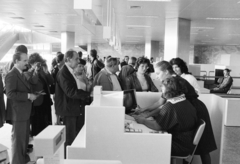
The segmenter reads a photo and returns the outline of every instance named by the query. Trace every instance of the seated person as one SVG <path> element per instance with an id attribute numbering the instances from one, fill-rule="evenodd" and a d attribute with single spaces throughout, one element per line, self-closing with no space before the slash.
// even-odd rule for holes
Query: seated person
<path id="1" fill-rule="evenodd" d="M 151 78 L 146 72 L 149 67 L 150 63 L 149 59 L 148 59 L 144 57 L 139 57 L 136 63 L 136 67 L 134 68 L 138 71 L 133 73 L 127 77 L 124 85 L 123 86 L 124 90 L 133 89 L 134 89 L 139 92 L 148 91 L 154 92 L 158 92 L 158 90 L 154 84 Z"/>
<path id="2" fill-rule="evenodd" d="M 119 65 L 117 58 L 109 57 L 111 58 L 107 58 L 106 64 L 105 68 L 104 68 L 94 77 L 93 86 L 102 86 L 102 90 L 105 91 L 121 91 L 122 89 L 120 83 L 116 74 L 119 70 L 118 63 Z"/>
<path id="3" fill-rule="evenodd" d="M 167 101 L 162 107 L 160 111 L 154 120 L 147 120 L 146 118 L 138 116 L 133 116 L 138 123 L 143 124 L 148 127 L 154 130 L 158 131 L 162 130 L 172 134 L 172 149 L 171 156 L 186 156 L 190 154 L 194 149 L 193 140 L 195 131 L 195 127 L 197 123 L 197 119 L 196 110 L 190 102 L 186 100 L 185 96 L 182 91 L 187 89 L 182 85 L 176 77 L 170 77 L 163 80 L 162 85 L 162 90 L 163 96 Z"/>
<path id="4" fill-rule="evenodd" d="M 231 76 L 230 75 L 231 70 L 230 70 L 226 68 L 226 69 L 223 70 L 224 76 L 224 77 L 221 83 L 214 88 L 210 90 L 210 93 L 227 93 L 230 89 L 233 83 L 233 80 Z"/>

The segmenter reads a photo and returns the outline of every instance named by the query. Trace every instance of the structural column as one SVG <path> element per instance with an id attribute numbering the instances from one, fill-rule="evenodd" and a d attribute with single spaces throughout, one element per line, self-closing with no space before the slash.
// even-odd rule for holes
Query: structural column
<path id="1" fill-rule="evenodd" d="M 75 43 L 75 33 L 73 32 L 64 32 L 62 33 L 61 34 L 61 52 L 65 54 L 65 52 L 69 50 L 70 49 L 74 49 Z"/>
<path id="2" fill-rule="evenodd" d="M 189 59 L 190 41 L 190 31 L 191 21 L 186 19 L 178 18 L 174 18 L 172 19 L 166 19 L 165 26 L 165 30 L 164 49 L 164 60 L 169 61 L 173 58 L 174 58 L 178 57 L 183 59 L 186 63 L 189 63 Z"/>

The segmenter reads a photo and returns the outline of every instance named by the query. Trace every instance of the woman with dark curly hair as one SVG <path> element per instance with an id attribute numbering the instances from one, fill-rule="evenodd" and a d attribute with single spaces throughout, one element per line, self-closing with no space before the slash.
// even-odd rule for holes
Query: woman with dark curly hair
<path id="1" fill-rule="evenodd" d="M 154 130 L 161 131 L 159 130 L 166 131 L 172 134 L 172 143 L 171 156 L 186 156 L 190 154 L 194 149 L 193 140 L 195 130 L 195 126 L 197 122 L 196 110 L 193 106 L 185 97 L 183 93 L 186 89 L 179 79 L 175 77 L 169 77 L 162 81 L 162 95 L 167 101 L 163 106 L 158 114 L 155 118 L 155 120 L 148 120 L 144 117 L 134 116 L 136 122 L 143 124 L 148 127 Z"/>
<path id="2" fill-rule="evenodd" d="M 152 80 L 148 74 L 146 74 L 146 72 L 150 64 L 150 60 L 144 57 L 139 57 L 137 60 L 135 67 L 135 68 L 137 71 L 130 75 L 126 78 L 125 84 L 123 87 L 124 90 L 132 89 L 136 89 L 136 91 L 143 92 L 145 91 L 158 92 L 158 90 L 154 84 Z"/>
<path id="3" fill-rule="evenodd" d="M 188 72 L 188 68 L 186 62 L 184 61 L 180 58 L 174 58 L 170 60 L 170 64 L 171 64 L 173 69 L 176 74 L 180 76 L 186 80 L 191 84 L 198 94 L 200 93 L 200 86 L 199 86 L 197 81 L 195 77 Z"/>
<path id="4" fill-rule="evenodd" d="M 31 119 L 32 127 L 32 136 L 35 136 L 48 126 L 52 124 L 51 113 L 51 109 L 52 101 L 50 97 L 50 85 L 54 83 L 54 80 L 48 71 L 47 65 L 46 64 L 46 60 L 44 60 L 38 53 L 34 53 L 29 56 L 29 64 L 30 64 L 32 68 L 30 69 L 35 69 L 38 77 L 38 81 L 31 81 L 32 88 L 34 93 L 39 93 L 39 96 L 33 103 L 34 114 Z"/>

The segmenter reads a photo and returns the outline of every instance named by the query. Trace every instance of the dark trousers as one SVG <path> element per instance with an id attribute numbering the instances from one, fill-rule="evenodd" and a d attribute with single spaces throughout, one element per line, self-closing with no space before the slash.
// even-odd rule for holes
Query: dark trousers
<path id="1" fill-rule="evenodd" d="M 11 164 L 25 164 L 31 160 L 27 154 L 27 148 L 29 140 L 30 122 L 29 120 L 25 121 L 12 121 L 12 156 L 12 160 Z"/>
<path id="2" fill-rule="evenodd" d="M 49 120 L 49 114 L 46 112 L 49 110 L 51 110 L 51 107 L 42 105 L 40 106 L 35 106 L 33 107 L 34 111 L 34 115 L 32 117 L 31 115 L 32 132 L 32 136 L 36 136 L 42 131 L 49 125 L 50 125 Z"/>
<path id="3" fill-rule="evenodd" d="M 74 140 L 81 129 L 83 127 L 84 123 L 84 114 L 83 114 L 79 116 L 67 116 L 63 117 L 63 123 L 66 127 L 66 139 L 64 153 L 66 158 L 66 146 L 71 145 Z"/>

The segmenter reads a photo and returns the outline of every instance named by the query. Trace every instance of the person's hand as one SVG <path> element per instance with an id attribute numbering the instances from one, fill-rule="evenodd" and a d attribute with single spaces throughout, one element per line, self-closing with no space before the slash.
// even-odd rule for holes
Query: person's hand
<path id="1" fill-rule="evenodd" d="M 91 92 L 93 88 L 92 83 L 88 82 L 90 83 L 86 84 L 86 90 L 89 92 Z"/>
<path id="2" fill-rule="evenodd" d="M 143 124 L 146 119 L 143 117 L 137 116 L 133 116 L 136 122 L 140 124 Z"/>
<path id="3" fill-rule="evenodd" d="M 145 111 L 147 109 L 141 108 L 138 104 L 137 107 L 134 111 L 135 111 L 134 114 L 139 114 Z"/>
<path id="4" fill-rule="evenodd" d="M 31 93 L 29 97 L 29 100 L 33 101 L 37 99 L 38 97 L 38 95 L 34 94 Z"/>
<path id="5" fill-rule="evenodd" d="M 48 74 L 48 70 L 47 66 L 44 66 L 42 67 L 45 74 Z"/>
<path id="6" fill-rule="evenodd" d="M 219 89 L 217 88 L 213 88 L 214 91 L 215 89 L 215 91 Z"/>
<path id="7" fill-rule="evenodd" d="M 57 119 L 55 125 L 62 125 L 62 123 L 60 119 L 60 116 L 57 116 Z"/>

